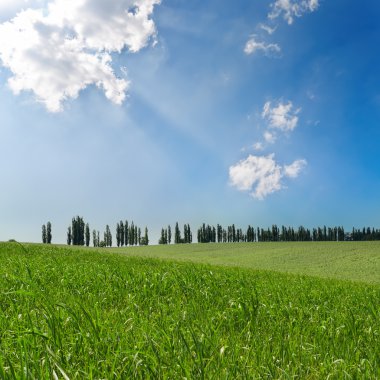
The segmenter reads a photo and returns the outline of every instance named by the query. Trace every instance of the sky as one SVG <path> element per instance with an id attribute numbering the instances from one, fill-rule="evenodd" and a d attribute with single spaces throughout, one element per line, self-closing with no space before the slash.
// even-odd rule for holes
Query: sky
<path id="1" fill-rule="evenodd" d="M 194 237 L 200 224 L 268 227 L 273 224 L 309 228 L 320 226 L 380 227 L 380 3 L 375 0 L 358 1 L 350 0 L 209 0 L 0 0 L 0 240 L 41 241 L 41 225 L 51 221 L 54 243 L 65 243 L 67 229 L 73 216 L 81 215 L 91 228 L 103 232 L 107 223 L 114 233 L 117 221 L 127 220 L 149 230 L 151 244 L 157 243 L 161 228 L 169 225 L 190 223 Z"/>

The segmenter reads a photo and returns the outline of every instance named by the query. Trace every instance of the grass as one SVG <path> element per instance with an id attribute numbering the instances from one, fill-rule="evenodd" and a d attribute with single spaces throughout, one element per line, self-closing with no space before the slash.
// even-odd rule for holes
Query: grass
<path id="1" fill-rule="evenodd" d="M 171 247 L 128 250 L 132 255 L 110 253 L 124 250 L 101 250 L 33 245 L 22 247 L 16 243 L 3 243 L 0 247 L 0 379 L 36 379 L 110 379 L 114 378 L 159 379 L 287 379 L 291 378 L 308 379 L 330 378 L 335 379 L 370 379 L 380 377 L 380 313 L 380 285 L 334 280 L 246 268 L 213 266 L 193 263 L 168 261 L 132 256 L 138 254 L 151 255 L 155 249 L 161 258 L 166 248 L 169 255 L 175 250 Z M 217 253 L 210 250 L 219 248 L 194 245 L 194 257 L 188 247 L 180 248 L 181 254 L 200 261 L 203 252 L 209 248 L 212 259 Z M 241 262 L 247 249 L 244 244 L 235 247 L 243 251 L 236 254 Z M 225 260 L 224 264 L 238 264 Z M 222 255 L 229 257 L 227 250 Z"/>
<path id="2" fill-rule="evenodd" d="M 325 278 L 339 279 L 369 283 L 380 284 L 380 241 L 373 242 L 312 242 L 280 243 L 202 244 L 183 245 L 155 246 L 116 249 L 114 251 L 142 257 L 150 257 L 190 262 L 226 266 L 232 266 L 314 276 Z"/>

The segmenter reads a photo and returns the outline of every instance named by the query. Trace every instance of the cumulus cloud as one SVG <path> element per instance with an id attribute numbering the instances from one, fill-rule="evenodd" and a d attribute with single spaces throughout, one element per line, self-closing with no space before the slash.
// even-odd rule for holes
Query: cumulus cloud
<path id="1" fill-rule="evenodd" d="M 280 100 L 277 105 L 272 106 L 272 102 L 265 102 L 262 113 L 262 118 L 268 121 L 269 127 L 275 129 L 283 131 L 291 131 L 295 129 L 298 123 L 298 115 L 301 109 L 293 109 L 293 105 L 290 101 L 287 103 L 282 103 Z"/>
<path id="2" fill-rule="evenodd" d="M 284 168 L 284 175 L 290 178 L 294 178 L 298 177 L 299 174 L 304 168 L 307 164 L 306 160 L 302 159 L 294 161 L 291 165 L 285 165 Z"/>
<path id="3" fill-rule="evenodd" d="M 119 105 L 124 101 L 129 82 L 116 76 L 112 67 L 112 53 L 120 53 L 124 48 L 134 53 L 145 47 L 156 32 L 154 23 L 150 18 L 153 12 L 154 5 L 159 4 L 161 0 L 51 0 L 47 8 L 35 9 L 27 9 L 20 12 L 11 20 L 0 24 L 0 59 L 3 66 L 9 69 L 12 74 L 8 81 L 9 86 L 16 95 L 25 90 L 33 92 L 39 102 L 43 103 L 50 112 L 62 111 L 64 100 L 77 97 L 80 91 L 91 85 L 95 85 L 104 91 L 106 98 Z"/>
<path id="4" fill-rule="evenodd" d="M 230 181 L 231 185 L 242 191 L 252 191 L 251 195 L 259 199 L 264 199 L 268 194 L 281 189 L 281 167 L 275 162 L 273 154 L 267 156 L 257 156 L 249 155 L 246 160 L 242 160 L 235 165 L 230 167 L 229 171 Z"/>
<path id="5" fill-rule="evenodd" d="M 275 19 L 282 16 L 286 22 L 290 25 L 294 22 L 294 18 L 299 17 L 308 12 L 314 12 L 319 6 L 319 0 L 277 0 L 270 5 L 272 9 L 268 16 L 269 19 Z"/>
<path id="6" fill-rule="evenodd" d="M 274 153 L 267 156 L 258 156 L 250 155 L 245 159 L 240 161 L 229 168 L 229 177 L 231 185 L 241 191 L 245 191 L 250 192 L 251 197 L 261 200 L 265 199 L 270 194 L 280 190 L 284 187 L 282 181 L 284 177 L 295 178 L 297 177 L 302 169 L 306 164 L 306 160 L 298 160 L 287 166 L 282 166 L 277 163 L 274 157 Z"/>
<path id="7" fill-rule="evenodd" d="M 0 18 L 2 19 L 5 17 L 14 16 L 16 13 L 24 8 L 39 6 L 43 3 L 44 0 L 0 0 Z"/>
<path id="8" fill-rule="evenodd" d="M 281 49 L 278 44 L 266 44 L 265 42 L 257 41 L 255 36 L 252 36 L 247 42 L 244 49 L 245 54 L 250 55 L 255 53 L 258 51 L 262 51 L 265 55 L 269 55 L 275 53 L 280 53 Z"/>
<path id="9" fill-rule="evenodd" d="M 276 134 L 269 131 L 265 131 L 263 135 L 265 141 L 270 144 L 274 144 L 276 140 L 277 137 Z"/>

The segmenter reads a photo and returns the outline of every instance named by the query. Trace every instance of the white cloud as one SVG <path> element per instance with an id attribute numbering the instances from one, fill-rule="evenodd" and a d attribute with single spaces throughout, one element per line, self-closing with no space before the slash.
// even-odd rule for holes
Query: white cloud
<path id="1" fill-rule="evenodd" d="M 229 171 L 230 181 L 231 185 L 242 191 L 252 191 L 251 195 L 259 199 L 264 199 L 268 194 L 281 189 L 281 168 L 276 163 L 274 159 L 274 154 L 267 156 L 257 156 L 249 155 L 247 159 L 241 161 L 237 164 L 230 167 Z"/>
<path id="2" fill-rule="evenodd" d="M 253 144 L 253 149 L 257 151 L 261 151 L 264 150 L 264 146 L 262 142 L 257 142 Z"/>
<path id="3" fill-rule="evenodd" d="M 301 110 L 300 108 L 293 111 L 293 106 L 292 102 L 284 103 L 280 101 L 276 106 L 272 106 L 271 102 L 266 102 L 263 108 L 262 118 L 267 120 L 270 128 L 277 129 L 284 131 L 291 131 L 295 129 L 298 123 L 298 114 Z"/>
<path id="4" fill-rule="evenodd" d="M 41 6 L 45 0 L 0 0 L 0 19 L 7 19 L 10 17 L 14 16 L 18 12 L 25 8 L 32 7 Z"/>
<path id="5" fill-rule="evenodd" d="M 274 144 L 276 140 L 276 136 L 277 137 L 275 133 L 267 131 L 265 131 L 263 135 L 264 138 L 266 142 L 270 144 Z"/>
<path id="6" fill-rule="evenodd" d="M 266 44 L 265 42 L 261 42 L 257 41 L 255 36 L 252 36 L 247 42 L 245 46 L 244 51 L 247 55 L 250 55 L 258 51 L 262 51 L 265 55 L 269 55 L 275 53 L 280 53 L 281 49 L 278 44 Z"/>
<path id="7" fill-rule="evenodd" d="M 284 177 L 295 178 L 306 164 L 306 160 L 298 160 L 290 165 L 283 167 L 276 162 L 274 158 L 274 153 L 267 156 L 256 156 L 250 155 L 244 160 L 239 161 L 236 165 L 231 166 L 229 169 L 229 177 L 231 185 L 241 191 L 248 191 L 252 197 L 262 200 L 270 194 L 280 190 L 283 188 L 282 180 Z"/>
<path id="8" fill-rule="evenodd" d="M 275 27 L 271 28 L 271 27 L 265 24 L 259 24 L 260 29 L 264 30 L 266 32 L 270 35 L 271 35 L 276 31 L 277 27 Z"/>
<path id="9" fill-rule="evenodd" d="M 294 178 L 298 177 L 299 174 L 304 168 L 307 164 L 307 161 L 303 159 L 302 159 L 294 161 L 291 165 L 285 165 L 284 168 L 284 174 L 285 176 L 290 178 Z"/>
<path id="10" fill-rule="evenodd" d="M 304 13 L 311 12 L 315 11 L 319 6 L 319 0 L 277 0 L 271 4 L 272 10 L 267 17 L 270 19 L 275 19 L 282 16 L 289 25 L 293 23 L 295 17 L 301 17 Z"/>
<path id="11" fill-rule="evenodd" d="M 159 4 L 161 0 L 122 0 L 118 1 L 96 0 L 52 0 L 45 9 L 29 9 L 20 12 L 10 21 L 0 24 L 0 59 L 3 65 L 11 71 L 12 75 L 8 81 L 10 87 L 15 94 L 25 91 L 32 91 L 39 102 L 43 103 L 49 111 L 56 112 L 61 110 L 66 99 L 78 97 L 80 91 L 92 84 L 102 89 L 108 99 L 117 104 L 121 104 L 124 100 L 129 83 L 124 79 L 117 78 L 111 66 L 112 60 L 111 54 L 126 48 L 131 52 L 136 52 L 146 46 L 150 38 L 155 36 L 155 25 L 150 18 L 155 4 Z"/>

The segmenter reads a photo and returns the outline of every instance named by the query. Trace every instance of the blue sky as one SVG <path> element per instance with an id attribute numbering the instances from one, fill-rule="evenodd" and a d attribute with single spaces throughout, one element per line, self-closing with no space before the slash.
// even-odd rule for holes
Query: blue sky
<path id="1" fill-rule="evenodd" d="M 377 1 L 271 0 L 202 1 L 162 0 L 98 0 L 68 1 L 18 0 L 11 3 L 0 0 L 0 240 L 40 241 L 42 224 L 52 221 L 54 242 L 65 243 L 67 227 L 73 216 L 82 215 L 92 229 L 103 231 L 108 223 L 114 232 L 117 221 L 127 219 L 150 229 L 151 243 L 156 243 L 161 226 L 190 223 L 194 232 L 201 223 L 269 226 L 273 224 L 297 226 L 342 225 L 346 228 L 369 226 L 379 227 L 380 203 L 380 53 L 380 6 Z"/>

